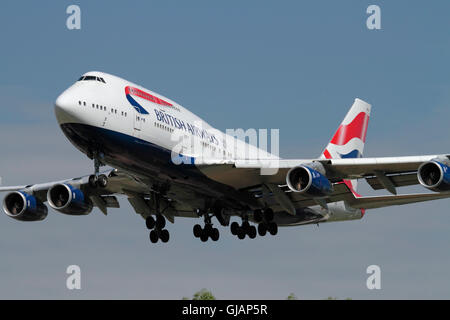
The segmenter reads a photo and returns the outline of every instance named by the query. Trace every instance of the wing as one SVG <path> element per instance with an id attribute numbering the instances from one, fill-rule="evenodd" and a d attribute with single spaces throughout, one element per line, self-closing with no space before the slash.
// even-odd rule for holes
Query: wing
<path id="1" fill-rule="evenodd" d="M 115 169 L 101 173 L 107 177 L 107 183 L 105 187 L 94 186 L 89 182 L 90 175 L 74 178 L 50 182 L 28 185 L 0 187 L 0 192 L 10 192 L 19 191 L 32 196 L 39 201 L 43 203 L 47 202 L 48 191 L 56 185 L 66 184 L 78 189 L 82 192 L 83 197 L 89 199 L 92 206 L 97 207 L 106 215 L 108 208 L 120 208 L 118 200 L 114 195 L 125 195 L 137 213 L 145 217 L 154 212 L 155 208 L 155 204 L 150 201 L 149 197 L 152 190 L 153 181 L 145 177 L 141 177 L 129 174 Z M 162 198 L 161 203 L 164 215 L 173 222 L 175 216 L 182 216 L 189 217 L 196 216 L 192 207 L 187 204 L 182 202 L 183 198 L 183 191 L 175 189 L 170 193 Z M 177 193 L 180 195 L 176 200 L 170 197 Z M 184 195 L 185 198 L 193 197 L 190 195 Z"/>
<path id="2" fill-rule="evenodd" d="M 450 156 L 449 154 L 439 155 L 411 156 L 401 157 L 360 158 L 344 159 L 279 159 L 247 160 L 225 161 L 221 163 L 209 164 L 197 164 L 204 174 L 213 179 L 240 189 L 265 183 L 270 183 L 282 185 L 286 184 L 286 177 L 287 173 L 290 169 L 300 165 L 305 165 L 317 162 L 322 164 L 326 171 L 326 177 L 332 182 L 338 182 L 347 179 L 358 179 L 365 178 L 372 187 L 377 190 L 383 188 L 395 193 L 395 187 L 419 184 L 417 177 L 417 171 L 420 165 L 430 160 L 442 158 L 448 160 Z"/>
<path id="3" fill-rule="evenodd" d="M 427 193 L 419 194 L 397 195 L 380 196 L 368 197 L 355 198 L 348 201 L 348 202 L 353 208 L 364 209 L 371 209 L 397 205 L 401 205 L 413 203 L 422 202 L 440 199 L 449 198 L 450 196 L 450 192 L 445 192 L 441 193 Z"/>

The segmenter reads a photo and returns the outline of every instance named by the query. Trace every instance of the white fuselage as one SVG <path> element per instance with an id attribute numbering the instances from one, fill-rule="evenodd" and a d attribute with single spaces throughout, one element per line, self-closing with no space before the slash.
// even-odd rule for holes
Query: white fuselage
<path id="1" fill-rule="evenodd" d="M 252 159 L 263 158 L 278 159 L 276 156 L 224 133 L 214 128 L 193 113 L 171 100 L 147 89 L 118 77 L 103 72 L 88 72 L 58 97 L 55 104 L 55 113 L 60 126 L 77 124 L 90 127 L 133 138 L 150 146 L 171 152 L 174 162 L 180 161 L 196 163 L 212 159 L 226 163 L 238 159 Z M 330 204 L 328 211 L 319 206 L 310 208 L 324 216 L 328 220 L 347 220 L 361 217 L 361 212 L 348 207 L 342 202 Z M 112 166 L 127 169 L 127 158 L 113 163 L 105 163 Z"/>

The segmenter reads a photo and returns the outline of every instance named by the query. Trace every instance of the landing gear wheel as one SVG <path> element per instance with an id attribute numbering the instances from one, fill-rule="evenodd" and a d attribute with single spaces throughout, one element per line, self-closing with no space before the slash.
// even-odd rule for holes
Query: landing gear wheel
<path id="1" fill-rule="evenodd" d="M 218 241 L 219 239 L 219 230 L 217 228 L 213 228 L 210 234 L 211 239 L 214 241 Z"/>
<path id="2" fill-rule="evenodd" d="M 255 226 L 250 226 L 248 232 L 247 231 L 248 236 L 252 239 L 256 238 L 257 233 L 256 228 Z"/>
<path id="3" fill-rule="evenodd" d="M 250 225 L 248 221 L 244 221 L 242 224 L 241 228 L 243 229 L 246 234 L 248 234 L 250 227 Z"/>
<path id="4" fill-rule="evenodd" d="M 258 226 L 258 234 L 261 236 L 265 236 L 267 232 L 267 225 L 264 223 L 260 223 Z"/>
<path id="5" fill-rule="evenodd" d="M 166 223 L 165 218 L 161 215 L 157 215 L 156 222 L 156 227 L 159 229 L 163 229 L 165 227 Z"/>
<path id="6" fill-rule="evenodd" d="M 158 238 L 158 233 L 154 230 L 153 229 L 150 233 L 150 241 L 153 243 L 157 243 L 159 236 Z"/>
<path id="7" fill-rule="evenodd" d="M 263 219 L 263 215 L 261 210 L 259 209 L 258 209 L 254 211 L 254 216 L 253 214 L 254 219 L 257 223 L 261 222 Z"/>
<path id="8" fill-rule="evenodd" d="M 152 229 L 154 228 L 156 223 L 153 217 L 151 216 L 150 216 L 146 218 L 146 227 L 151 230 Z"/>
<path id="9" fill-rule="evenodd" d="M 278 227 L 276 223 L 272 222 L 273 223 L 269 223 L 268 228 L 269 233 L 272 235 L 276 235 L 278 231 Z"/>
<path id="10" fill-rule="evenodd" d="M 193 233 L 196 238 L 199 238 L 200 237 L 202 233 L 202 229 L 200 225 L 198 224 L 196 224 L 193 228 Z"/>
<path id="11" fill-rule="evenodd" d="M 232 234 L 234 235 L 238 235 L 239 228 L 239 224 L 237 222 L 233 222 L 231 225 L 230 229 Z"/>
<path id="12" fill-rule="evenodd" d="M 201 234 L 200 238 L 202 242 L 206 242 L 208 239 L 208 233 L 204 230 L 202 230 L 202 234 Z"/>
<path id="13" fill-rule="evenodd" d="M 98 186 L 98 177 L 95 175 L 90 175 L 88 181 L 90 187 L 95 188 Z"/>
<path id="14" fill-rule="evenodd" d="M 206 224 L 204 228 L 204 232 L 209 236 L 211 235 L 213 228 L 211 224 Z"/>
<path id="15" fill-rule="evenodd" d="M 167 243 L 169 241 L 170 235 L 167 229 L 163 229 L 163 231 L 162 229 L 159 236 L 163 243 Z"/>
<path id="16" fill-rule="evenodd" d="M 237 235 L 240 240 L 243 240 L 244 239 L 246 234 L 244 230 L 242 229 L 244 228 L 239 228 Z"/>
<path id="17" fill-rule="evenodd" d="M 269 208 L 264 211 L 264 218 L 266 222 L 270 222 L 272 221 L 274 217 L 274 213 L 272 209 L 270 208 Z"/>
<path id="18" fill-rule="evenodd" d="M 107 184 L 108 184 L 108 180 L 107 176 L 102 174 L 103 175 L 98 176 L 97 181 L 97 185 L 101 188 L 106 188 Z"/>

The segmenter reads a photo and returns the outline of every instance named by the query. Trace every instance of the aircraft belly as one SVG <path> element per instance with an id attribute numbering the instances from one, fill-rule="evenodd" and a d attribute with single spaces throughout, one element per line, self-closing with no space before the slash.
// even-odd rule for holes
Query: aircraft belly
<path id="1" fill-rule="evenodd" d="M 76 123 L 65 123 L 60 126 L 64 133 L 73 144 L 84 153 L 88 154 L 94 150 L 98 150 L 104 154 L 104 162 L 109 165 L 116 168 L 121 168 L 136 175 L 150 177 L 162 181 L 170 180 L 174 184 L 181 185 L 194 190 L 199 194 L 207 195 L 212 198 L 223 199 L 225 196 L 230 201 L 234 202 L 233 206 L 242 206 L 236 196 L 233 197 L 233 193 L 238 193 L 230 187 L 219 183 L 210 179 L 197 169 L 196 165 L 188 164 L 181 164 L 177 165 L 172 162 L 170 150 L 164 148 L 156 144 L 122 133 L 99 127 Z"/>

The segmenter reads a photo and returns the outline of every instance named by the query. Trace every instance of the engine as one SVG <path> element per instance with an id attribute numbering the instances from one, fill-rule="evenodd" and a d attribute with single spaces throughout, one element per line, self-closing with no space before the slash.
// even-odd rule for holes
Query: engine
<path id="1" fill-rule="evenodd" d="M 420 184 L 429 189 L 437 192 L 450 190 L 450 167 L 445 164 L 435 160 L 423 163 L 419 168 L 417 174 Z"/>
<path id="2" fill-rule="evenodd" d="M 286 177 L 286 181 L 289 188 L 294 192 L 300 193 L 304 193 L 310 196 L 315 197 L 322 197 L 330 195 L 334 191 L 331 183 L 323 174 L 318 171 L 307 166 L 299 166 L 293 168 L 289 170 Z"/>
<path id="3" fill-rule="evenodd" d="M 47 197 L 48 202 L 51 207 L 56 210 L 62 213 L 70 215 L 85 215 L 89 214 L 92 210 L 93 206 L 90 200 L 85 197 L 84 193 L 80 190 L 68 184 L 56 184 L 48 190 Z"/>
<path id="4" fill-rule="evenodd" d="M 44 220 L 48 214 L 48 210 L 46 206 L 40 201 L 33 196 L 21 191 L 16 191 L 10 193 L 6 195 L 3 201 L 3 209 L 6 214 L 10 217 L 20 221 L 37 221 Z"/>

